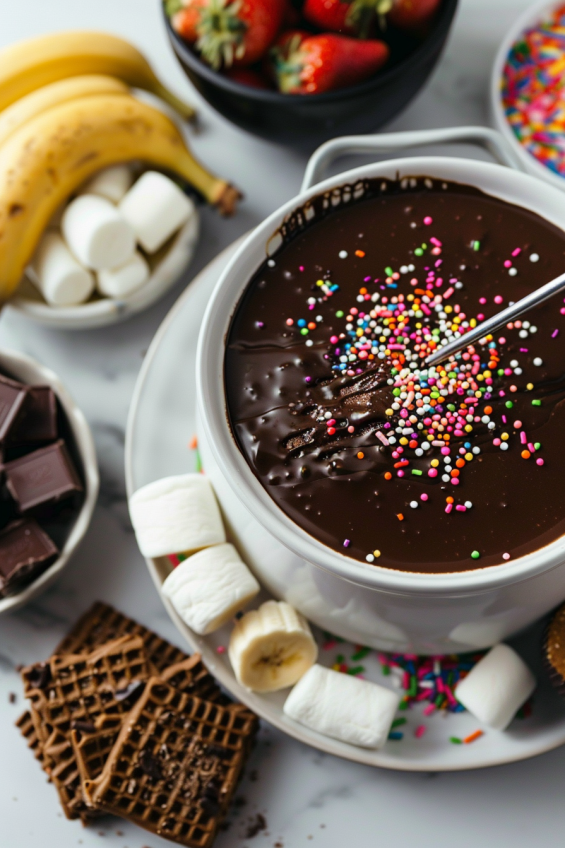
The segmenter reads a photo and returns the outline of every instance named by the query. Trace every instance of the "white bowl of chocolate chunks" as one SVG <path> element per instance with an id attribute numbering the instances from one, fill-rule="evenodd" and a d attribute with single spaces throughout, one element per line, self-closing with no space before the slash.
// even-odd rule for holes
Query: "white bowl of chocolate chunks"
<path id="1" fill-rule="evenodd" d="M 91 519 L 98 492 L 99 480 L 94 443 L 86 419 L 56 375 L 33 359 L 13 351 L 0 350 L 0 613 L 17 609 L 46 589 L 62 572 L 84 536 Z"/>

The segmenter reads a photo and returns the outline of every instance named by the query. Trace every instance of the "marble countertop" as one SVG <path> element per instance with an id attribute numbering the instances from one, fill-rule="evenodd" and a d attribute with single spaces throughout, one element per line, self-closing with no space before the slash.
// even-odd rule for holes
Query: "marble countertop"
<path id="1" fill-rule="evenodd" d="M 173 641 L 180 640 L 156 593 L 136 545 L 128 520 L 123 473 L 124 431 L 129 402 L 144 353 L 159 324 L 189 280 L 225 246 L 298 191 L 306 157 L 256 139 L 237 130 L 209 111 L 189 88 L 166 42 L 157 0 L 54 0 L 29 0 L 24 6 L 0 0 L 0 46 L 34 34 L 73 27 L 115 30 L 138 43 L 169 83 L 198 103 L 206 124 L 192 145 L 208 164 L 244 188 L 247 198 L 238 217 L 226 222 L 205 211 L 203 236 L 192 267 L 167 297 L 147 312 L 124 324 L 101 330 L 63 333 L 36 326 L 6 309 L 0 320 L 0 344 L 28 353 L 57 371 L 89 418 L 97 445 L 102 481 L 99 504 L 84 544 L 58 584 L 20 612 L 0 618 L 0 845 L 4 848 L 67 848 L 81 844 L 87 848 L 164 848 L 169 844 L 117 819 L 107 820 L 86 829 L 63 818 L 55 794 L 12 724 L 24 707 L 16 666 L 45 658 L 80 613 L 95 599 L 106 600 Z M 444 775 L 403 774 L 372 769 L 323 755 L 265 726 L 238 795 L 241 800 L 229 829 L 218 837 L 217 848 L 263 848 L 280 844 L 292 848 L 314 844 L 335 848 L 352 841 L 362 846 L 386 842 L 432 848 L 444 841 L 471 848 L 481 844 L 520 847 L 550 841 L 564 831 L 565 817 L 561 788 L 565 769 L 565 749 L 556 750 L 534 760 L 483 771 Z M 528 0 L 463 0 L 445 54 L 423 92 L 389 128 L 394 130 L 486 123 L 487 80 L 497 46 L 513 19 L 529 4 Z M 251 838 L 245 834 L 258 813 L 264 814 L 268 828 Z"/>

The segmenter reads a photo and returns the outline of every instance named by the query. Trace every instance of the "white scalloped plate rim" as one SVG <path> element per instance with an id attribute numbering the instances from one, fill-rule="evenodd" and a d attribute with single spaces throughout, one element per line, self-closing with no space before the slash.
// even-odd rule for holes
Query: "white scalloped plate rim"
<path id="1" fill-rule="evenodd" d="M 486 731 L 486 736 L 470 746 L 449 744 L 449 736 L 465 737 L 479 726 L 468 713 L 448 714 L 445 721 L 437 715 L 423 719 L 420 710 L 407 711 L 408 724 L 402 730 L 413 730 L 415 725 L 425 723 L 431 730 L 420 740 L 408 735 L 400 742 L 389 742 L 379 751 L 368 750 L 332 739 L 302 726 L 284 715 L 282 707 L 288 691 L 264 695 L 248 691 L 237 682 L 225 653 L 219 654 L 216 647 L 227 644 L 229 627 L 207 637 L 198 636 L 181 619 L 160 590 L 166 572 L 163 560 L 146 559 L 149 572 L 171 619 L 192 650 L 200 652 L 207 667 L 228 691 L 264 719 L 291 737 L 326 753 L 363 764 L 400 771 L 421 772 L 456 771 L 489 767 L 520 761 L 552 750 L 565 743 L 565 708 L 561 709 L 560 700 L 548 684 L 539 687 L 533 717 L 505 733 Z M 140 471 L 150 453 L 138 447 L 141 420 L 146 424 L 153 408 L 160 405 L 150 399 L 156 384 L 151 385 L 152 377 L 177 333 L 187 349 L 175 350 L 174 363 L 183 363 L 183 354 L 194 355 L 198 328 L 205 306 L 205 299 L 238 245 L 241 238 L 222 252 L 192 280 L 163 321 L 149 347 L 137 380 L 128 417 L 125 451 L 125 471 L 128 496 L 140 486 L 160 476 L 189 471 L 189 456 L 186 446 L 190 433 L 189 416 L 194 416 L 193 390 L 185 391 L 183 397 L 188 408 L 180 421 L 168 408 L 168 414 L 157 414 L 154 423 L 159 428 L 154 444 L 174 455 L 174 464 L 167 465 L 159 454 L 155 462 L 164 464 L 157 474 Z M 159 391 L 176 401 L 179 397 L 175 374 L 163 367 L 159 372 Z M 185 433 L 185 441 L 163 438 L 162 425 L 175 426 Z M 143 404 L 148 404 L 149 416 L 141 414 Z M 540 652 L 536 649 L 531 658 L 537 657 Z"/>

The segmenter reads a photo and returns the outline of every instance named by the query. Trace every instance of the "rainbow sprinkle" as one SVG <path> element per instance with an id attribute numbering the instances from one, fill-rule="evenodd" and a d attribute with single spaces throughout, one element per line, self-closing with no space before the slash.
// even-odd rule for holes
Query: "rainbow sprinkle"
<path id="1" fill-rule="evenodd" d="M 387 449 L 391 467 L 383 474 L 385 481 L 408 476 L 457 487 L 467 465 L 477 459 L 487 438 L 498 450 L 519 449 L 521 457 L 543 467 L 539 443 L 531 443 L 519 420 L 511 422 L 512 395 L 519 390 L 514 380 L 524 374 L 518 357 L 503 363 L 506 335 L 517 335 L 522 353 L 529 353 L 526 343 L 538 330 L 528 320 L 508 322 L 503 335 L 489 335 L 437 366 L 427 366 L 425 360 L 432 352 L 477 326 L 485 317 L 482 310 L 487 298 L 479 297 L 477 315 L 467 315 L 457 301 L 456 292 L 464 287 L 458 276 L 443 270 L 443 244 L 433 233 L 433 219 L 428 215 L 423 222 L 431 228 L 430 238 L 414 250 L 415 262 L 384 269 L 384 277 L 365 275 L 353 304 L 345 314 L 341 309 L 334 314 L 344 328 L 329 331 L 329 347 L 324 355 L 336 375 L 354 379 L 371 372 L 390 387 L 391 401 L 374 433 L 381 445 L 356 450 L 355 458 L 370 467 L 373 461 L 372 452 Z M 330 411 L 321 409 L 317 420 L 323 425 L 329 443 L 356 433 L 350 418 L 336 417 Z M 516 275 L 521 262 L 537 262 L 540 257 L 517 245 L 502 265 L 507 274 Z M 313 320 L 286 318 L 287 327 L 296 324 L 302 334 L 316 332 L 315 341 L 320 344 L 325 329 L 323 315 L 316 315 Z M 474 507 L 472 501 L 455 498 L 455 494 L 446 496 L 442 509 L 448 514 L 463 515 Z M 419 499 L 406 502 L 407 510 L 394 514 L 399 523 L 409 519 L 410 510 L 425 508 L 429 495 L 424 492 Z M 319 298 L 308 297 L 309 310 L 332 295 L 332 285 L 318 280 Z M 405 294 L 392 291 L 405 276 L 413 290 Z M 504 399 L 503 412 L 494 414 L 490 399 Z M 506 301 L 502 294 L 495 294 L 492 299 L 498 309 Z M 372 564 L 381 552 L 377 550 L 366 553 L 366 561 Z M 468 557 L 478 561 L 482 551 L 469 549 Z M 469 246 L 480 251 L 480 242 L 474 239 Z M 353 542 L 348 538 L 341 543 L 346 550 Z M 504 381 L 504 388 L 495 388 L 495 382 Z M 311 383 L 315 378 L 307 375 L 304 382 Z M 539 357 L 533 360 L 534 365 L 543 364 Z M 306 346 L 315 344 L 309 337 Z M 542 403 L 534 398 L 533 406 Z"/>
<path id="2" fill-rule="evenodd" d="M 561 5 L 552 12 L 547 20 L 526 31 L 518 42 L 514 44 L 507 58 L 501 83 L 502 99 L 507 119 L 516 136 L 525 149 L 541 163 L 559 176 L 565 176 L 565 5 Z"/>

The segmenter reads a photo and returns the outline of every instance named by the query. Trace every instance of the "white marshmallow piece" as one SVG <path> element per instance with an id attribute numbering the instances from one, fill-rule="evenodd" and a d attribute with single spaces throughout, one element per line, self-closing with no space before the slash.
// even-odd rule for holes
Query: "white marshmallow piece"
<path id="1" fill-rule="evenodd" d="M 97 277 L 97 286 L 99 293 L 106 297 L 115 298 L 127 297 L 136 291 L 147 282 L 150 274 L 148 263 L 137 250 L 130 259 L 123 265 L 117 268 L 98 271 Z"/>
<path id="2" fill-rule="evenodd" d="M 135 250 L 135 237 L 132 229 L 115 207 L 106 199 L 92 195 L 82 195 L 72 200 L 63 213 L 61 224 L 62 233 L 71 251 L 83 266 L 95 270 L 99 270 L 121 266 L 131 258 Z"/>
<path id="3" fill-rule="evenodd" d="M 69 250 L 59 233 L 49 230 L 44 236 L 36 252 L 29 269 L 29 277 L 39 290 L 48 304 L 55 307 L 76 305 L 85 302 L 93 292 L 95 283 L 94 277 L 88 270 L 81 266 Z"/>
<path id="4" fill-rule="evenodd" d="M 400 695 L 386 688 L 315 664 L 305 674 L 293 688 L 282 709 L 286 715 L 309 728 L 322 734 L 356 746 L 377 749 L 385 744 L 400 701 Z"/>
<path id="5" fill-rule="evenodd" d="M 246 565 L 242 561 L 233 545 L 227 543 L 205 549 L 190 557 L 175 568 L 163 583 L 162 590 L 165 596 L 169 599 L 184 622 L 199 635 L 206 635 L 218 629 L 226 623 L 261 590 L 259 584 Z"/>
<path id="6" fill-rule="evenodd" d="M 119 204 L 119 210 L 135 232 L 136 239 L 148 254 L 154 253 L 179 229 L 196 213 L 194 204 L 173 181 L 159 172 L 147 171 L 137 181 Z"/>
<path id="7" fill-rule="evenodd" d="M 224 525 L 212 487 L 207 478 L 201 474 L 188 474 L 161 479 L 145 486 L 135 492 L 129 500 L 130 515 L 141 553 L 148 558 L 181 553 L 190 554 L 210 546 L 225 543 L 226 539 Z"/>
<path id="8" fill-rule="evenodd" d="M 99 172 L 84 185 L 80 190 L 80 194 L 89 194 L 102 197 L 114 204 L 118 204 L 125 195 L 133 183 L 133 176 L 131 168 L 126 165 L 117 165 L 105 169 Z"/>
<path id="9" fill-rule="evenodd" d="M 458 701 L 480 722 L 496 730 L 505 730 L 513 719 L 517 711 L 536 689 L 536 680 L 528 667 L 513 649 L 502 643 L 492 648 L 471 670 L 467 676 L 456 686 L 455 695 Z"/>

